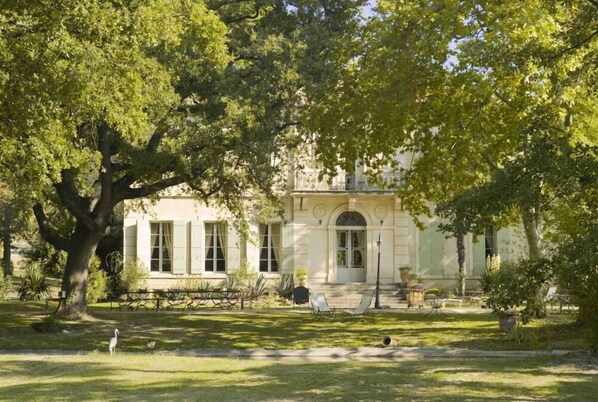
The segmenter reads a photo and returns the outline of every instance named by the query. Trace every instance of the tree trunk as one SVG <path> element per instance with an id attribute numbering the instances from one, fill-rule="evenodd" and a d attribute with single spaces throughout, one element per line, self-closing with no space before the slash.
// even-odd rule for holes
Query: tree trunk
<path id="1" fill-rule="evenodd" d="M 73 234 L 69 242 L 69 247 L 67 260 L 61 288 L 62 291 L 66 292 L 66 299 L 61 299 L 54 315 L 64 315 L 70 317 L 79 317 L 87 314 L 86 290 L 89 264 L 99 242 L 103 236 L 104 232 L 95 232 L 83 227 L 82 225 L 78 225 Z"/>
<path id="2" fill-rule="evenodd" d="M 544 255 L 542 244 L 541 226 L 542 220 L 541 215 L 538 208 L 531 207 L 522 203 L 521 208 L 521 216 L 529 252 L 529 259 L 532 261 L 539 261 Z"/>
<path id="3" fill-rule="evenodd" d="M 465 264 L 465 257 L 466 255 L 465 250 L 464 233 L 457 233 L 456 240 L 458 261 L 459 275 L 458 287 L 459 287 L 458 291 L 461 296 L 465 296 L 465 281 L 466 277 Z"/>
<path id="4" fill-rule="evenodd" d="M 5 232 L 2 236 L 3 254 L 2 263 L 4 276 L 8 276 L 12 274 L 11 269 L 11 237 L 10 233 Z"/>
<path id="5" fill-rule="evenodd" d="M 541 228 L 542 224 L 542 219 L 539 207 L 534 207 L 522 202 L 520 205 L 522 222 L 524 229 L 528 246 L 529 258 L 532 262 L 540 260 L 544 257 Z M 528 303 L 525 310 L 531 311 L 531 316 L 535 318 L 542 318 L 546 316 L 546 306 L 544 300 L 544 296 L 543 287 L 541 286 L 532 294 L 528 295 Z"/>

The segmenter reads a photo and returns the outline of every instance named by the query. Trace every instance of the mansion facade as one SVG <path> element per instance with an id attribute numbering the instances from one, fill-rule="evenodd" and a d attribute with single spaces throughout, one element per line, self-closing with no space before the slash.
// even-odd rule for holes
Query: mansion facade
<path id="1" fill-rule="evenodd" d="M 280 278 L 283 273 L 293 273 L 300 268 L 308 269 L 307 284 L 375 283 L 379 271 L 380 283 L 401 283 L 399 268 L 407 266 L 429 287 L 456 288 L 458 274 L 457 251 L 455 238 L 447 238 L 438 230 L 439 218 L 420 218 L 426 227 L 420 231 L 394 191 L 370 186 L 364 171 L 341 172 L 329 181 L 319 180 L 319 171 L 305 167 L 300 170 L 290 171 L 287 180 L 287 193 L 282 197 L 285 215 L 266 222 L 249 222 L 249 235 L 240 235 L 226 210 L 205 205 L 184 194 L 165 194 L 156 202 L 139 209 L 127 204 L 124 222 L 124 261 L 135 259 L 149 269 L 148 286 L 153 289 L 178 287 L 183 279 L 200 277 L 207 280 L 220 281 L 246 264 L 248 271 L 259 273 L 272 280 Z M 517 228 L 507 228 L 496 231 L 489 227 L 476 241 L 470 234 L 465 237 L 467 277 L 473 287 L 478 287 L 477 281 L 484 270 L 487 256 L 498 254 L 505 260 L 521 254 L 525 244 Z M 389 182 L 397 178 L 389 172 L 383 179 Z"/>

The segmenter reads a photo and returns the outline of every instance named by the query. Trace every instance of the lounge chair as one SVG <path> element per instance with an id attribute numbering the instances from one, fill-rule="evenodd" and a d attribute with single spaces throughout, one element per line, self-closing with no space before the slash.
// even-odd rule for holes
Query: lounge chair
<path id="1" fill-rule="evenodd" d="M 324 293 L 317 292 L 310 296 L 310 300 L 312 307 L 312 314 L 316 317 L 327 314 L 334 314 L 336 310 L 334 306 L 329 306 L 325 297 Z"/>
<path id="2" fill-rule="evenodd" d="M 371 293 L 366 293 L 362 295 L 361 303 L 360 301 L 359 305 L 355 308 L 350 310 L 345 311 L 348 313 L 354 315 L 358 315 L 367 313 L 371 304 L 373 298 L 373 294 Z"/>

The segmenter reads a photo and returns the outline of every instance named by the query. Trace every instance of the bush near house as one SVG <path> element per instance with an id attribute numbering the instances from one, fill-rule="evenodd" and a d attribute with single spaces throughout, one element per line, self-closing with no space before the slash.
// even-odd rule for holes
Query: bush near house
<path id="1" fill-rule="evenodd" d="M 46 277 L 39 262 L 30 262 L 27 266 L 19 290 L 19 300 L 41 300 L 48 296 L 48 287 L 46 281 Z"/>

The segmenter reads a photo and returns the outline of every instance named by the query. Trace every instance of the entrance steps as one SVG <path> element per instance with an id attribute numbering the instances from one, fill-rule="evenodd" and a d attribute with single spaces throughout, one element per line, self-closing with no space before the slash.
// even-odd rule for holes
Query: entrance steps
<path id="1" fill-rule="evenodd" d="M 370 307 L 374 309 L 375 297 L 375 284 L 365 283 L 344 283 L 342 284 L 308 284 L 310 293 L 320 292 L 324 293 L 329 304 L 339 308 L 354 308 L 360 303 L 362 296 L 365 292 L 370 292 L 374 294 L 374 298 Z M 379 289 L 380 305 L 390 308 L 405 308 L 407 305 L 401 283 L 380 284 Z"/>

